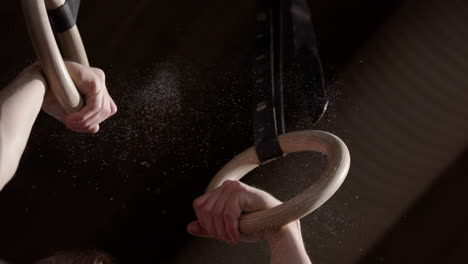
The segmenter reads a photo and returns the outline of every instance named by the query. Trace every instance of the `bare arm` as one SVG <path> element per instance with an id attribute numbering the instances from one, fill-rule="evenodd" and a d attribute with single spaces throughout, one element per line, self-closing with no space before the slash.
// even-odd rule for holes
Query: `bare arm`
<path id="1" fill-rule="evenodd" d="M 17 168 L 21 156 L 25 147 L 34 122 L 41 108 L 46 88 L 46 83 L 41 73 L 38 65 L 33 65 L 25 70 L 11 83 L 7 87 L 0 91 L 0 191 L 4 186 L 13 176 Z"/>
<path id="2" fill-rule="evenodd" d="M 295 221 L 277 230 L 266 230 L 262 233 L 246 235 L 240 234 L 238 227 L 238 220 L 242 212 L 251 212 L 273 207 L 281 203 L 269 194 L 263 191 L 249 186 L 237 181 L 226 181 L 222 186 L 198 198 L 194 202 L 194 207 L 198 220 L 193 222 L 188 225 L 188 232 L 196 236 L 214 238 L 225 242 L 229 244 L 236 244 L 241 241 L 250 242 L 260 240 L 266 240 L 270 248 L 272 264 L 287 264 L 291 263 L 300 264 L 310 264 L 311 262 L 306 252 L 302 238 L 299 221 Z"/>
<path id="3" fill-rule="evenodd" d="M 99 124 L 115 113 L 117 109 L 106 88 L 104 75 L 101 70 L 67 62 L 67 67 L 80 92 L 84 94 L 86 103 L 83 109 L 79 112 L 66 115 L 53 95 L 47 88 L 47 84 L 42 74 L 39 64 L 32 65 L 26 69 L 12 82 L 6 87 L 0 91 L 0 190 L 10 181 L 16 171 L 22 154 L 24 150 L 33 125 L 41 108 L 71 129 L 77 132 L 85 132 L 96 133 L 99 129 Z"/>
<path id="4" fill-rule="evenodd" d="M 271 259 L 271 264 L 295 263 L 304 264 L 311 264 L 310 259 L 307 254 L 304 246 L 299 221 L 291 223 L 277 231 L 269 234 L 266 239 L 268 243 L 270 249 Z"/>

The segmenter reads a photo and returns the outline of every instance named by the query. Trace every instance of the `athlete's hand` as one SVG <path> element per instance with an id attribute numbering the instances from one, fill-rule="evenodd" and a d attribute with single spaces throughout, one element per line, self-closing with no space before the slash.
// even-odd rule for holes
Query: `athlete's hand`
<path id="1" fill-rule="evenodd" d="M 100 123 L 116 113 L 117 108 L 114 102 L 108 93 L 105 82 L 105 75 L 103 71 L 97 68 L 88 67 L 74 62 L 64 62 L 71 77 L 80 93 L 84 96 L 85 102 L 84 108 L 77 112 L 73 113 L 67 115 L 50 89 L 47 89 L 42 108 L 47 113 L 63 123 L 70 129 L 77 132 L 83 132 L 94 133 L 98 132 Z"/>
<path id="2" fill-rule="evenodd" d="M 276 233 L 278 230 L 265 230 L 265 232 L 246 236 L 239 233 L 239 218 L 242 212 L 253 212 L 273 207 L 281 203 L 271 195 L 261 190 L 252 187 L 238 181 L 226 181 L 218 188 L 194 200 L 193 204 L 198 220 L 190 223 L 187 228 L 189 233 L 196 236 L 213 238 L 231 244 L 236 244 L 241 241 L 246 242 L 267 239 L 271 233 Z"/>

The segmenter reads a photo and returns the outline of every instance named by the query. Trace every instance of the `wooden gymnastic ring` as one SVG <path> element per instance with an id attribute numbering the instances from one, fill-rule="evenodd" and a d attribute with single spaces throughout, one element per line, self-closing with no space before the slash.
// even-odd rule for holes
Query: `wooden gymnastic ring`
<path id="1" fill-rule="evenodd" d="M 78 111 L 83 107 L 83 100 L 71 78 L 67 70 L 58 46 L 46 11 L 58 8 L 64 4 L 66 0 L 22 0 L 22 4 L 25 20 L 32 43 L 44 73 L 47 79 L 49 86 L 66 112 L 70 113 Z M 65 59 L 80 63 L 89 67 L 87 56 L 77 27 L 76 25 L 67 31 L 62 33 L 57 33 L 57 37 L 61 44 Z"/>
<path id="2" fill-rule="evenodd" d="M 239 226 L 240 232 L 248 234 L 258 232 L 267 229 L 280 227 L 301 218 L 315 210 L 328 200 L 338 189 L 344 181 L 349 170 L 350 162 L 350 155 L 347 147 L 341 139 L 334 135 L 323 131 L 307 130 L 305 131 L 299 131 L 283 134 L 278 137 L 279 142 L 282 149 L 285 154 L 295 152 L 312 151 L 324 153 L 328 159 L 328 166 L 317 180 L 309 187 L 295 197 L 275 207 L 261 211 L 245 214 L 241 216 Z M 220 186 L 225 180 L 239 180 L 256 167 L 261 164 L 253 146 L 240 154 L 233 159 L 222 168 L 211 181 L 206 191 L 210 191 Z"/>

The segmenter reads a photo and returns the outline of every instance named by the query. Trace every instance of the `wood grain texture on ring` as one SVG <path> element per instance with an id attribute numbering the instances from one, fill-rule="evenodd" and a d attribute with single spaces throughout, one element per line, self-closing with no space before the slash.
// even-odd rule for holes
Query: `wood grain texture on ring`
<path id="1" fill-rule="evenodd" d="M 68 30 L 68 31 L 56 34 L 59 42 L 62 48 L 63 54 L 63 58 L 68 61 L 73 61 L 81 64 L 86 66 L 90 66 L 86 52 L 77 25 Z"/>
<path id="2" fill-rule="evenodd" d="M 347 147 L 341 139 L 334 135 L 323 131 L 308 130 L 304 131 L 299 131 L 283 134 L 278 137 L 280 145 L 284 153 L 288 153 L 310 151 L 320 152 L 326 155 L 328 159 L 328 164 L 326 168 L 315 182 L 298 195 L 276 207 L 265 210 L 242 215 L 240 221 L 239 226 L 240 232 L 248 234 L 257 232 L 267 229 L 280 227 L 293 221 L 301 218 L 315 210 L 328 200 L 338 189 L 344 181 L 349 170 L 350 164 L 350 155 Z M 206 191 L 210 191 L 220 186 L 225 180 L 239 180 L 256 167 L 260 165 L 255 149 L 251 147 L 237 156 L 222 168 L 211 181 Z"/>
<path id="3" fill-rule="evenodd" d="M 71 78 L 66 68 L 49 21 L 46 8 L 46 3 L 42 0 L 22 0 L 23 11 L 29 34 L 43 71 L 47 79 L 49 86 L 66 112 L 70 113 L 78 111 L 83 107 L 83 100 Z M 76 47 L 83 46 L 80 38 L 79 43 L 64 46 L 64 54 L 74 54 Z M 57 0 L 53 1 L 47 1 L 47 6 L 52 7 L 60 4 L 62 0 Z M 63 43 L 70 42 L 70 37 L 67 38 Z M 77 52 L 84 53 L 84 48 Z M 73 42 L 78 42 L 76 36 Z M 73 59 L 77 56 L 71 56 Z"/>

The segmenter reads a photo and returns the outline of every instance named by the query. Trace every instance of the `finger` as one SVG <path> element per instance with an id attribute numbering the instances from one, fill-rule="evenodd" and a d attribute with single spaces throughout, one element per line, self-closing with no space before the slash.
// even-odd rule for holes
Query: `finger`
<path id="1" fill-rule="evenodd" d="M 228 203 L 224 211 L 223 217 L 224 219 L 225 229 L 229 236 L 233 242 L 235 244 L 239 243 L 240 239 L 240 233 L 238 228 L 239 224 L 238 225 L 238 220 L 242 212 L 239 203 L 238 199 L 235 197 L 231 197 L 231 202 Z"/>
<path id="2" fill-rule="evenodd" d="M 266 209 L 267 208 L 272 208 L 282 203 L 278 200 L 266 192 L 252 187 L 250 186 L 245 186 L 248 190 L 247 195 L 243 196 L 245 206 L 241 208 L 243 212 L 252 212 Z"/>
<path id="3" fill-rule="evenodd" d="M 114 115 L 117 111 L 117 107 L 111 96 L 110 96 L 105 83 L 106 83 L 106 78 L 104 73 L 101 69 L 97 68 L 88 68 L 92 71 L 97 75 L 102 82 L 102 85 L 101 90 L 104 95 L 104 100 L 109 101 L 109 106 L 110 111 L 109 116 L 110 116 Z"/>
<path id="4" fill-rule="evenodd" d="M 86 127 L 94 127 L 98 125 L 108 118 L 110 115 L 110 111 L 111 113 L 109 102 L 105 102 L 102 104 L 104 104 L 101 108 L 101 110 L 86 120 L 82 122 L 82 125 Z"/>
<path id="5" fill-rule="evenodd" d="M 215 225 L 216 230 L 217 234 L 220 238 L 226 242 L 230 242 L 234 243 L 234 239 L 228 235 L 228 234 L 225 227 L 225 220 L 224 215 L 226 211 L 226 206 L 231 203 L 236 202 L 234 201 L 233 201 L 231 196 L 232 192 L 230 188 L 225 188 L 222 190 L 220 190 L 220 196 L 216 202 L 216 203 L 213 209 L 212 219 Z"/>
<path id="6" fill-rule="evenodd" d="M 221 194 L 221 188 L 219 188 L 212 192 L 211 194 L 200 210 L 201 214 L 201 219 L 199 219 L 202 225 L 208 232 L 211 236 L 219 238 L 219 235 L 217 234 L 213 219 L 213 209 L 215 205 Z"/>
<path id="7" fill-rule="evenodd" d="M 101 126 L 97 125 L 93 127 L 89 130 L 89 133 L 93 133 L 94 134 L 98 132 L 100 128 L 100 127 Z"/>
<path id="8" fill-rule="evenodd" d="M 208 193 L 206 193 L 203 195 L 197 198 L 193 201 L 193 208 L 197 217 L 197 218 L 200 222 L 202 218 L 201 208 L 202 209 L 205 203 L 209 198 L 212 192 Z M 203 223 L 199 223 L 202 225 L 203 227 Z"/>
<path id="9" fill-rule="evenodd" d="M 65 123 L 65 124 L 67 128 L 76 132 L 87 132 L 87 129 L 82 126 L 75 123 Z"/>
<path id="10" fill-rule="evenodd" d="M 194 200 L 193 205 L 194 209 L 197 210 L 197 208 L 201 208 L 206 201 L 208 199 L 212 192 L 208 192 L 210 193 L 206 193 L 199 197 Z"/>
<path id="11" fill-rule="evenodd" d="M 95 73 L 104 84 L 105 84 L 106 79 L 104 71 L 98 68 L 92 67 L 88 68 Z"/>
<path id="12" fill-rule="evenodd" d="M 97 133 L 99 130 L 99 125 L 92 127 L 84 127 L 80 125 L 73 124 L 69 125 L 67 123 L 66 127 L 71 130 L 75 132 L 84 133 Z"/>
<path id="13" fill-rule="evenodd" d="M 112 113 L 112 100 L 108 94 L 106 92 L 106 95 L 104 101 L 104 106 L 101 111 L 103 115 L 100 117 L 102 118 L 101 120 L 97 120 L 98 124 L 101 123 L 107 119 L 115 113 Z"/>
<path id="14" fill-rule="evenodd" d="M 189 223 L 187 227 L 187 231 L 192 235 L 200 237 L 210 238 L 211 237 L 205 229 L 203 228 L 199 222 L 200 221 L 194 221 L 190 223 Z"/>
<path id="15" fill-rule="evenodd" d="M 118 110 L 118 109 L 115 103 L 111 97 L 109 96 L 110 101 L 111 105 L 111 115 L 114 115 Z"/>
<path id="16" fill-rule="evenodd" d="M 83 121 L 83 126 L 88 127 L 93 127 L 97 126 L 103 122 L 111 116 L 117 111 L 117 108 L 111 97 L 109 96 L 107 92 L 104 93 L 103 98 L 102 106 L 99 112 L 88 118 L 87 120 Z"/>
<path id="17" fill-rule="evenodd" d="M 65 117 L 67 122 L 77 122 L 82 123 L 86 121 L 88 119 L 93 116 L 101 110 L 103 103 L 103 95 L 99 94 L 87 99 L 86 100 L 86 105 L 80 111 L 73 113 L 72 113 Z"/>

